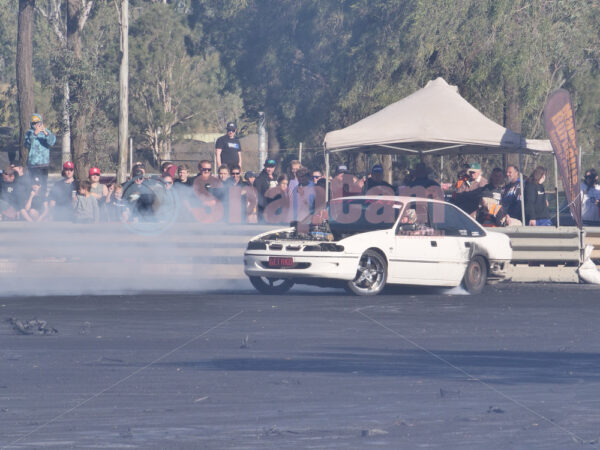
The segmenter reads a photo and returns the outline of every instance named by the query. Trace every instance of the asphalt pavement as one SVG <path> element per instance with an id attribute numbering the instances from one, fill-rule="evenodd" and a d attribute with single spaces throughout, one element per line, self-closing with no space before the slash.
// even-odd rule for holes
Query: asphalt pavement
<path id="1" fill-rule="evenodd" d="M 583 285 L 533 284 L 499 284 L 487 287 L 481 295 L 450 295 L 444 290 L 397 289 L 374 298 L 352 297 L 341 291 L 294 287 L 288 295 L 268 297 L 255 293 L 246 282 L 228 290 L 180 293 L 158 292 L 131 295 L 0 298 L 0 449 L 36 448 L 301 449 L 431 448 L 446 449 L 572 449 L 600 448 L 600 303 L 598 287 Z"/>

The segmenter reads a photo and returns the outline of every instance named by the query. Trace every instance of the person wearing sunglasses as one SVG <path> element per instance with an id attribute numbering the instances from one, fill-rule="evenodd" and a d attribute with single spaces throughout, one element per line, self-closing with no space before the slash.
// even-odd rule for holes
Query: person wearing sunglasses
<path id="1" fill-rule="evenodd" d="M 49 207 L 50 215 L 54 221 L 73 221 L 73 208 L 72 203 L 79 189 L 79 183 L 74 177 L 74 162 L 68 161 L 63 164 L 62 173 L 63 178 L 54 184 L 49 195 Z"/>
<path id="2" fill-rule="evenodd" d="M 585 171 L 585 175 L 581 184 L 582 202 L 582 219 L 584 225 L 593 226 L 600 226 L 600 185 L 598 185 L 598 175 L 595 169 L 592 168 Z"/>
<path id="3" fill-rule="evenodd" d="M 36 176 L 40 178 L 42 184 L 41 187 L 42 192 L 46 192 L 48 174 L 48 170 L 50 163 L 50 151 L 56 142 L 56 136 L 44 125 L 42 115 L 35 112 L 32 116 L 30 121 L 31 127 L 26 133 L 24 139 L 24 146 L 29 152 L 27 160 L 28 172 L 32 178 Z"/>
<path id="4" fill-rule="evenodd" d="M 241 144 L 236 135 L 237 129 L 235 122 L 228 122 L 226 128 L 226 134 L 218 138 L 215 145 L 216 164 L 218 167 L 225 164 L 231 167 L 234 163 L 242 167 L 242 158 L 241 154 L 242 150 Z"/>

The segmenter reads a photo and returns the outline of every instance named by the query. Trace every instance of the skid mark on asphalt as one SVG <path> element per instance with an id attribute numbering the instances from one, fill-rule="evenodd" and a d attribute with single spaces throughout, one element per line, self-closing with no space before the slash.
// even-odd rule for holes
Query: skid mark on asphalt
<path id="1" fill-rule="evenodd" d="M 477 377 L 471 374 L 465 370 L 453 364 L 449 361 L 441 356 L 427 349 L 411 339 L 364 313 L 363 310 L 371 308 L 371 306 L 361 308 L 356 308 L 354 311 L 373 323 L 397 336 L 411 345 L 424 352 L 448 366 L 466 376 L 469 380 L 477 382 L 483 386 L 499 395 L 510 402 L 522 408 L 543 421 L 567 434 L 578 443 L 583 444 L 590 444 L 598 448 L 598 443 L 587 441 L 577 434 L 567 429 L 556 423 L 551 419 L 534 410 L 518 400 L 506 394 Z"/>

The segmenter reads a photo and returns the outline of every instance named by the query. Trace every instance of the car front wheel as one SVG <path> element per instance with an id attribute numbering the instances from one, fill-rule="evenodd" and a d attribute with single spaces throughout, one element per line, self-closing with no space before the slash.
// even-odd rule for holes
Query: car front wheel
<path id="1" fill-rule="evenodd" d="M 387 263 L 384 257 L 378 252 L 372 250 L 368 250 L 364 252 L 360 259 L 355 278 L 347 283 L 348 290 L 357 295 L 366 296 L 377 295 L 382 291 L 385 285 L 387 277 Z"/>
<path id="2" fill-rule="evenodd" d="M 290 290 L 294 283 L 292 280 L 286 279 L 269 278 L 265 277 L 250 276 L 249 279 L 252 285 L 261 293 L 270 295 L 277 294 L 282 294 Z"/>
<path id="3" fill-rule="evenodd" d="M 474 256 L 468 263 L 463 280 L 463 286 L 469 293 L 476 294 L 481 293 L 486 284 L 488 272 L 487 269 L 487 265 L 482 256 Z"/>

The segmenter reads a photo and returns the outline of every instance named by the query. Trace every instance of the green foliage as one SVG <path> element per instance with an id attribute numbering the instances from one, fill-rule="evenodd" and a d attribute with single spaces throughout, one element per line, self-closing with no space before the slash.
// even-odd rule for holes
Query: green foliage
<path id="1" fill-rule="evenodd" d="M 225 92 L 226 74 L 217 52 L 209 48 L 199 55 L 190 54 L 186 42 L 191 35 L 185 17 L 177 8 L 162 4 L 155 4 L 145 8 L 130 28 L 130 60 L 131 122 L 138 129 L 141 136 L 158 154 L 169 150 L 171 140 L 185 133 L 203 131 L 221 131 L 227 120 L 238 118 L 241 114 L 242 104 L 236 92 Z"/>

